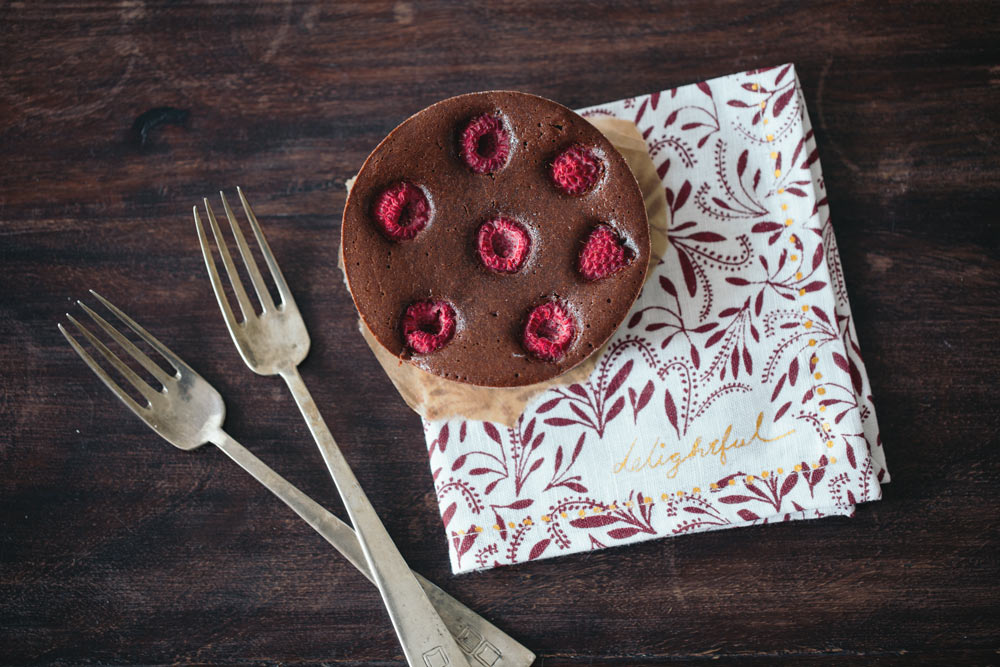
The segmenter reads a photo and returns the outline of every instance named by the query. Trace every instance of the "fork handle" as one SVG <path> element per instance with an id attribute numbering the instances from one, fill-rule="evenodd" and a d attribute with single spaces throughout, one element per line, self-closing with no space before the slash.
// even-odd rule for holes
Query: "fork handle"
<path id="1" fill-rule="evenodd" d="M 408 663 L 412 667 L 431 667 L 463 664 L 465 658 L 387 532 L 330 432 L 296 367 L 281 372 L 322 455 L 352 522 L 373 579 L 380 592 Z"/>
<path id="2" fill-rule="evenodd" d="M 285 479 L 225 432 L 221 432 L 211 439 L 222 451 L 274 494 L 304 520 L 336 549 L 369 580 L 373 581 L 366 559 L 354 532 L 350 527 Z M 534 654 L 480 616 L 417 573 L 413 573 L 449 630 L 460 649 L 467 655 L 490 665 L 501 667 L 526 667 L 534 661 Z"/>

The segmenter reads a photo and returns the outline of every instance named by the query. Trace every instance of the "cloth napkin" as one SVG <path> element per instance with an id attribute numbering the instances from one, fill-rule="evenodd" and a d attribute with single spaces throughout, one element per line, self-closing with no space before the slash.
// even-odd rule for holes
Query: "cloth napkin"
<path id="1" fill-rule="evenodd" d="M 670 211 L 669 249 L 586 381 L 549 390 L 533 399 L 512 429 L 493 422 L 456 419 L 423 422 L 453 572 L 458 573 L 693 532 L 853 513 L 856 504 L 881 498 L 880 484 L 889 481 L 865 366 L 860 353 L 831 222 L 816 145 L 794 67 L 786 63 L 580 110 L 585 117 L 610 116 L 634 122 L 644 137 L 663 186 Z"/>

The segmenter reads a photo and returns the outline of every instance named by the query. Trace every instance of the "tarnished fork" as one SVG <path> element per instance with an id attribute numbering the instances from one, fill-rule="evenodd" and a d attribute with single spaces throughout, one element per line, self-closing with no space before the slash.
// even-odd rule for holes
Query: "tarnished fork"
<path id="1" fill-rule="evenodd" d="M 183 450 L 191 450 L 212 442 L 287 505 L 320 534 L 371 581 L 372 576 L 360 545 L 352 529 L 270 468 L 223 430 L 225 407 L 222 397 L 211 385 L 175 354 L 123 312 L 92 290 L 93 295 L 123 324 L 133 331 L 173 368 L 168 373 L 103 317 L 81 302 L 77 302 L 92 322 L 163 386 L 159 390 L 145 381 L 87 327 L 68 313 L 67 319 L 111 367 L 133 387 L 146 403 L 134 400 L 112 376 L 61 323 L 58 327 L 73 348 L 100 379 L 134 413 L 168 442 Z M 469 664 L 526 667 L 535 659 L 531 652 L 430 582 L 414 572 L 415 578 L 454 637 L 454 642 L 468 655 Z"/>
<path id="2" fill-rule="evenodd" d="M 245 213 L 280 297 L 280 303 L 275 304 L 238 223 L 224 195 L 220 192 L 223 207 L 245 267 L 262 309 L 258 316 L 247 294 L 208 200 L 204 199 L 205 211 L 222 261 L 242 316 L 237 319 L 227 298 L 197 207 L 193 211 L 202 251 L 213 289 L 228 329 L 241 356 L 250 369 L 261 375 L 279 375 L 285 380 L 323 457 L 353 524 L 374 581 L 380 592 L 409 664 L 415 667 L 461 664 L 462 654 L 388 534 L 336 443 L 296 368 L 308 353 L 310 338 L 304 322 L 255 216 L 242 191 L 237 189 Z"/>

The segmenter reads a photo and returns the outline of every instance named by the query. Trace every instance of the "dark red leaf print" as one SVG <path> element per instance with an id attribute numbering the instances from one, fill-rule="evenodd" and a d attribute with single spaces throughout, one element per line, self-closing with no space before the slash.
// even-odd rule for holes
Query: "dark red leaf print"
<path id="1" fill-rule="evenodd" d="M 550 411 L 556 407 L 561 400 L 561 397 L 548 400 L 536 409 L 536 413 L 541 414 Z"/>
<path id="2" fill-rule="evenodd" d="M 832 356 L 835 364 L 844 371 L 849 372 L 849 367 L 847 361 L 845 357 L 836 352 L 833 352 Z"/>
<path id="3" fill-rule="evenodd" d="M 742 351 L 743 357 L 743 363 L 747 373 L 752 375 L 752 359 L 748 350 L 746 346 L 744 346 Z"/>
<path id="4" fill-rule="evenodd" d="M 846 452 L 848 459 L 849 463 L 853 469 L 857 469 L 856 457 L 853 448 L 850 444 L 846 444 Z"/>
<path id="5" fill-rule="evenodd" d="M 725 330 L 719 330 L 712 335 L 706 342 L 705 347 L 707 348 L 711 347 L 720 341 L 725 334 Z"/>
<path id="6" fill-rule="evenodd" d="M 570 525 L 576 528 L 599 528 L 619 521 L 618 518 L 612 515 L 603 513 L 583 517 L 571 520 Z"/>
<path id="7" fill-rule="evenodd" d="M 807 193 L 801 189 L 796 187 L 785 187 L 785 192 L 792 195 L 800 197 L 806 197 Z"/>
<path id="8" fill-rule="evenodd" d="M 625 403 L 624 396 L 619 396 L 619 398 L 615 401 L 610 410 L 609 410 L 605 419 L 605 422 L 609 422 L 621 412 L 624 407 Z"/>
<path id="9" fill-rule="evenodd" d="M 677 297 L 677 292 L 672 282 L 668 278 L 664 276 L 660 276 L 659 281 L 661 286 L 666 292 L 672 296 Z"/>
<path id="10" fill-rule="evenodd" d="M 710 322 L 705 324 L 691 330 L 692 333 L 704 333 L 709 331 L 715 328 L 719 324 L 716 322 Z"/>
<path id="11" fill-rule="evenodd" d="M 535 422 L 535 418 L 532 418 L 528 423 L 523 432 L 521 438 L 524 443 L 530 442 L 534 431 Z"/>
<path id="12" fill-rule="evenodd" d="M 849 503 L 853 505 L 856 504 L 856 500 L 854 495 L 852 491 L 849 488 L 847 491 L 847 498 Z"/>
<path id="13" fill-rule="evenodd" d="M 713 232 L 703 231 L 702 232 L 698 232 L 689 236 L 688 239 L 699 242 L 716 242 L 725 241 L 726 237 Z"/>
<path id="14" fill-rule="evenodd" d="M 727 504 L 738 504 L 747 502 L 755 500 L 752 496 L 738 495 L 730 495 L 719 498 L 719 502 Z"/>
<path id="15" fill-rule="evenodd" d="M 806 169 L 819 158 L 818 152 L 818 147 L 813 150 L 803 163 L 800 168 Z"/>
<path id="16" fill-rule="evenodd" d="M 774 84 L 776 87 L 790 70 L 792 66 L 791 64 L 788 64 L 780 71 L 774 82 Z"/>
<path id="17" fill-rule="evenodd" d="M 636 116 L 633 122 L 637 125 L 643 116 L 646 109 L 648 103 L 648 99 L 643 101 L 639 108 L 638 108 Z"/>
<path id="18" fill-rule="evenodd" d="M 646 384 L 639 396 L 635 409 L 636 413 L 643 409 L 647 405 L 653 394 L 654 390 L 654 384 L 650 379 Z M 581 446 L 582 444 L 582 435 L 581 437 Z"/>
<path id="19" fill-rule="evenodd" d="M 495 426 L 490 422 L 483 422 L 483 427 L 486 434 L 493 440 L 498 444 L 502 444 L 502 441 L 499 432 Z"/>
<path id="20" fill-rule="evenodd" d="M 683 207 L 688 199 L 692 189 L 691 182 L 686 180 L 682 185 L 677 193 L 676 200 L 673 205 L 672 210 L 675 211 Z"/>
<path id="21" fill-rule="evenodd" d="M 696 346 L 692 344 L 690 348 L 690 354 L 692 362 L 695 368 L 700 368 L 700 355 Z"/>
<path id="22" fill-rule="evenodd" d="M 470 469 L 468 474 L 476 476 L 497 472 L 489 468 L 481 467 Z"/>
<path id="23" fill-rule="evenodd" d="M 537 460 L 531 467 L 524 477 L 525 479 L 532 473 L 538 469 L 542 465 L 544 461 L 544 457 Z"/>
<path id="24" fill-rule="evenodd" d="M 685 511 L 694 514 L 709 514 L 706 510 L 693 506 L 686 506 L 682 509 Z"/>
<path id="25" fill-rule="evenodd" d="M 783 225 L 776 222 L 760 222 L 752 225 L 751 231 L 755 233 L 766 233 L 783 229 Z"/>
<path id="26" fill-rule="evenodd" d="M 794 488 L 797 483 L 799 475 L 796 473 L 792 473 L 787 476 L 782 484 L 780 491 L 780 497 L 784 497 Z"/>
<path id="27" fill-rule="evenodd" d="M 853 386 L 857 393 L 861 393 L 863 381 L 861 373 L 853 359 L 849 359 L 849 370 Z"/>
<path id="28" fill-rule="evenodd" d="M 476 532 L 473 526 L 470 526 L 469 531 L 461 540 L 457 547 L 457 557 L 460 561 L 462 555 L 469 551 L 476 539 L 480 533 Z"/>
<path id="29" fill-rule="evenodd" d="M 604 400 L 607 400 L 618 390 L 628 377 L 633 367 L 634 362 L 630 358 L 613 377 L 605 391 Z"/>
<path id="30" fill-rule="evenodd" d="M 760 338 L 759 333 L 755 325 L 751 322 L 750 329 L 751 335 L 755 342 L 759 342 Z M 764 294 L 762 290 L 761 295 Z M 757 314 L 759 315 L 759 311 Z"/>
<path id="31" fill-rule="evenodd" d="M 533 451 L 539 447 L 543 441 L 545 436 L 545 432 L 538 434 L 535 438 L 531 445 L 530 451 Z"/>
<path id="32" fill-rule="evenodd" d="M 576 445 L 572 454 L 570 464 L 574 463 L 579 455 L 582 449 L 585 439 L 585 434 L 581 434 Z"/>
<path id="33" fill-rule="evenodd" d="M 750 108 L 751 105 L 745 103 L 739 100 L 728 100 L 727 105 L 738 108 Z"/>
<path id="34" fill-rule="evenodd" d="M 465 463 L 467 459 L 468 454 L 463 454 L 456 459 L 452 465 L 451 471 L 455 471 L 462 467 Z"/>
<path id="35" fill-rule="evenodd" d="M 651 108 L 655 110 L 657 107 L 661 94 L 660 92 L 656 92 L 651 94 L 649 98 Z"/>
<path id="36" fill-rule="evenodd" d="M 805 144 L 805 138 L 801 138 L 796 145 L 790 162 L 794 165 L 803 148 Z"/>
<path id="37" fill-rule="evenodd" d="M 442 519 L 445 527 L 447 527 L 454 515 L 457 509 L 457 503 L 453 502 L 445 509 L 442 515 Z"/>
<path id="38" fill-rule="evenodd" d="M 704 135 L 697 143 L 697 148 L 701 149 L 703 146 L 707 141 L 711 135 L 711 133 Z"/>
<path id="39" fill-rule="evenodd" d="M 790 363 L 788 373 L 788 379 L 790 386 L 794 386 L 796 382 L 798 374 L 799 366 L 798 357 L 793 357 Z"/>
<path id="40" fill-rule="evenodd" d="M 777 118 L 792 99 L 795 93 L 795 88 L 791 87 L 788 91 L 779 96 L 774 105 L 773 110 L 773 116 Z"/>
<path id="41" fill-rule="evenodd" d="M 550 538 L 546 538 L 541 540 L 533 546 L 528 556 L 528 560 L 533 560 L 539 558 L 543 553 L 548 546 L 550 542 Z"/>
<path id="42" fill-rule="evenodd" d="M 680 224 L 670 230 L 673 233 L 679 233 L 679 232 L 694 226 L 698 223 L 693 221 L 689 221 Z"/>
<path id="43" fill-rule="evenodd" d="M 664 127 L 668 127 L 676 121 L 679 111 L 680 110 L 675 110 L 669 114 L 666 120 Z"/>
<path id="44" fill-rule="evenodd" d="M 712 197 L 712 201 L 721 208 L 728 210 L 733 210 L 726 202 L 717 197 Z"/>
<path id="45" fill-rule="evenodd" d="M 740 309 L 736 307 L 730 307 L 726 308 L 719 312 L 719 317 L 722 318 L 730 317 L 740 312 Z"/>
<path id="46" fill-rule="evenodd" d="M 608 531 L 607 535 L 613 539 L 626 539 L 641 531 L 637 528 L 633 527 L 621 527 L 623 528 L 618 528 Z"/>
<path id="47" fill-rule="evenodd" d="M 812 269 L 814 270 L 818 268 L 822 262 L 824 255 L 824 251 L 823 244 L 821 243 L 817 245 L 817 246 L 813 256 L 812 263 Z"/>
<path id="48" fill-rule="evenodd" d="M 740 509 L 737 513 L 741 518 L 747 521 L 759 520 L 760 518 L 758 515 L 746 509 Z"/>
<path id="49" fill-rule="evenodd" d="M 484 491 L 486 495 L 490 494 L 492 491 L 499 483 L 503 478 L 499 478 L 488 484 Z"/>
<path id="50" fill-rule="evenodd" d="M 782 153 L 778 152 L 774 167 L 775 169 L 780 171 L 782 164 Z"/>
<path id="51" fill-rule="evenodd" d="M 700 82 L 696 84 L 699 89 L 708 96 L 712 98 L 712 93 L 709 85 L 705 82 Z"/>
<path id="52" fill-rule="evenodd" d="M 441 428 L 436 442 L 441 452 L 444 453 L 449 439 L 449 426 L 447 423 Z M 433 446 L 430 450 L 433 451 Z"/>
<path id="53" fill-rule="evenodd" d="M 508 505 L 502 506 L 514 510 L 520 510 L 525 509 L 531 506 L 535 502 L 531 499 L 524 499 L 513 502 Z"/>
<path id="54" fill-rule="evenodd" d="M 726 280 L 728 283 L 739 286 L 744 286 L 750 284 L 748 280 L 740 277 L 727 277 Z"/>
<path id="55" fill-rule="evenodd" d="M 811 310 L 814 316 L 818 319 L 828 324 L 832 324 L 830 320 L 825 311 L 819 308 L 820 307 L 813 306 Z"/>
<path id="56" fill-rule="evenodd" d="M 563 456 L 563 451 L 561 445 L 556 448 L 557 450 L 555 455 L 554 466 L 554 470 L 557 471 L 561 468 Z"/>
<path id="57" fill-rule="evenodd" d="M 680 129 L 683 130 L 690 130 L 695 128 L 704 126 L 704 123 L 696 122 L 690 122 L 682 125 Z"/>
<path id="58" fill-rule="evenodd" d="M 825 474 L 825 468 L 820 468 L 813 471 L 811 480 L 810 485 L 813 486 L 817 485 L 823 478 Z"/>
<path id="59" fill-rule="evenodd" d="M 788 401 L 776 412 L 772 421 L 777 422 L 781 418 L 790 407 L 792 403 Z"/>
<path id="60" fill-rule="evenodd" d="M 731 356 L 731 362 L 732 374 L 734 379 L 738 376 L 739 362 L 739 355 L 736 347 L 734 346 Z"/>
<path id="61" fill-rule="evenodd" d="M 761 290 L 756 297 L 754 307 L 755 315 L 759 317 L 762 311 L 763 302 L 764 290 Z"/>
<path id="62" fill-rule="evenodd" d="M 737 162 L 737 172 L 738 176 L 742 176 L 745 171 L 747 165 L 748 159 L 748 149 L 744 149 L 740 155 Z"/>
<path id="63" fill-rule="evenodd" d="M 463 421 L 460 427 L 459 436 L 460 442 L 464 442 L 467 434 L 467 422 Z"/>
<path id="64" fill-rule="evenodd" d="M 697 285 L 695 272 L 690 260 L 685 252 L 679 250 L 678 253 L 679 262 L 685 281 L 688 290 L 689 296 L 694 296 L 697 290 Z"/>
<path id="65" fill-rule="evenodd" d="M 754 176 L 752 188 L 756 191 L 758 187 L 761 177 L 761 170 L 757 169 Z"/>
<path id="66" fill-rule="evenodd" d="M 575 420 L 557 417 L 552 417 L 554 418 L 549 418 L 543 421 L 545 424 L 553 426 L 569 426 L 581 423 Z"/>
<path id="67" fill-rule="evenodd" d="M 562 484 L 577 493 L 587 493 L 588 491 L 587 487 L 583 486 L 583 485 L 576 482 L 568 481 Z"/>
<path id="68" fill-rule="evenodd" d="M 642 133 L 643 139 L 647 139 L 654 129 L 653 126 L 651 126 L 648 128 Z"/>
<path id="69" fill-rule="evenodd" d="M 779 394 L 782 388 L 788 374 L 783 374 L 779 379 L 772 394 L 771 402 L 774 402 Z"/>
<path id="70" fill-rule="evenodd" d="M 796 502 L 792 500 L 792 504 L 796 511 L 804 511 L 804 508 Z"/>
<path id="71" fill-rule="evenodd" d="M 671 164 L 670 160 L 668 159 L 661 164 L 657 169 L 657 173 L 661 180 L 664 178 Z M 669 192 L 669 188 L 667 191 Z"/>
<path id="72" fill-rule="evenodd" d="M 627 328 L 633 328 L 638 325 L 642 318 L 642 310 L 635 312 L 629 320 L 627 324 Z"/>
<path id="73" fill-rule="evenodd" d="M 587 397 L 587 393 L 585 389 L 578 383 L 574 383 L 569 386 L 568 390 L 582 397 Z"/>
<path id="74" fill-rule="evenodd" d="M 676 408 L 669 389 L 665 389 L 665 398 L 664 400 L 665 412 L 671 424 L 679 434 L 678 425 L 678 418 Z"/>
<path id="75" fill-rule="evenodd" d="M 823 288 L 827 284 L 822 281 L 812 281 L 806 285 L 801 288 L 807 292 L 812 292 L 817 291 Z"/>

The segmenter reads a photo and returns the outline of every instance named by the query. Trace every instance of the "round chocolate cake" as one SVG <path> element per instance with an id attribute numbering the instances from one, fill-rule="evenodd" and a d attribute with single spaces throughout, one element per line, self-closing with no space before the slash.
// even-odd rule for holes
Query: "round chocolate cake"
<path id="1" fill-rule="evenodd" d="M 428 107 L 402 123 L 373 151 L 357 176 L 344 211 L 341 241 L 347 280 L 358 311 L 377 341 L 393 354 L 441 377 L 477 385 L 513 386 L 539 383 L 571 369 L 600 347 L 620 325 L 641 289 L 649 256 L 649 233 L 642 194 L 624 159 L 598 130 L 573 111 L 544 98 L 517 92 L 481 92 L 454 97 Z"/>

